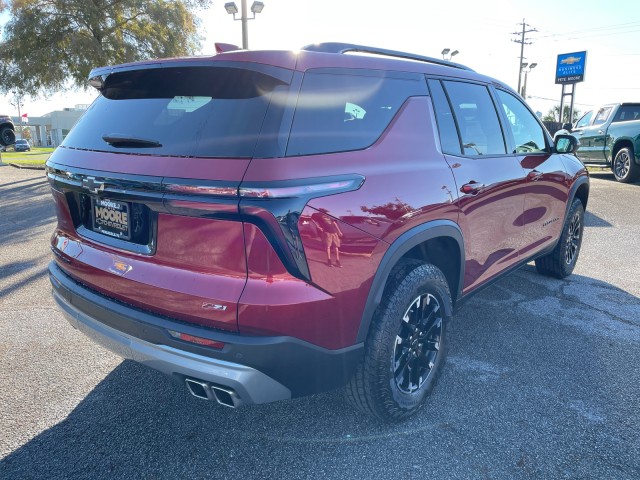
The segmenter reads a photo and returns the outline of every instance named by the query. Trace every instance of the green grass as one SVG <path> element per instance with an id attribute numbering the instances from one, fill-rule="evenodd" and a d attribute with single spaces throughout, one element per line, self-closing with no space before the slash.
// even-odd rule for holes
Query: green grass
<path id="1" fill-rule="evenodd" d="M 12 151 L 0 153 L 2 162 L 25 166 L 44 166 L 45 163 L 54 149 L 52 148 L 42 148 L 34 147 L 28 152 L 14 152 Z"/>
<path id="2" fill-rule="evenodd" d="M 594 173 L 612 173 L 610 167 L 606 166 L 602 166 L 588 165 L 587 168 L 588 171 Z"/>

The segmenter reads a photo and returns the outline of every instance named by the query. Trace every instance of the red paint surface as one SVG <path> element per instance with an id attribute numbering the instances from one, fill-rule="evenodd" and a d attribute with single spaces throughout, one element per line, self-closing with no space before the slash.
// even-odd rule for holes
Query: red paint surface
<path id="1" fill-rule="evenodd" d="M 237 302 L 246 282 L 246 265 L 244 257 L 244 237 L 241 223 L 160 214 L 158 220 L 158 243 L 156 253 L 152 256 L 130 253 L 96 244 L 73 233 L 56 232 L 52 239 L 53 246 L 71 263 L 59 262 L 63 269 L 80 281 L 112 298 L 174 318 L 228 330 L 237 330 Z M 123 276 L 114 266 L 114 262 L 122 262 L 131 268 Z M 212 310 L 204 304 L 223 305 L 226 310 Z"/>

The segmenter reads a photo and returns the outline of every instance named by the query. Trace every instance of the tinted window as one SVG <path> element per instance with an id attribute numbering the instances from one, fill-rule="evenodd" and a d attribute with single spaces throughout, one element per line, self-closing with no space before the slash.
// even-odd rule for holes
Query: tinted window
<path id="1" fill-rule="evenodd" d="M 519 99 L 511 94 L 501 90 L 497 90 L 499 100 L 504 110 L 508 122 L 507 124 L 512 133 L 515 144 L 515 149 L 514 153 L 537 153 L 547 151 L 544 131 L 534 116 Z"/>
<path id="2" fill-rule="evenodd" d="M 444 84 L 454 112 L 462 141 L 464 155 L 485 155 L 506 154 L 504 139 L 495 108 L 487 88 L 481 85 L 458 82 L 446 81 Z"/>
<path id="3" fill-rule="evenodd" d="M 442 86 L 440 82 L 435 80 L 429 80 L 428 82 L 432 100 L 436 116 L 443 154 L 444 153 L 456 155 L 461 155 L 461 146 L 455 121 L 448 101 Z"/>
<path id="4" fill-rule="evenodd" d="M 237 68 L 215 67 L 174 67 L 120 72 L 108 75 L 103 92 L 65 139 L 62 146 L 94 150 L 157 155 L 211 157 L 251 157 L 273 92 L 287 87 L 283 81 L 259 72 Z M 149 141 L 143 146 L 135 142 L 107 143 L 104 136 Z"/>
<path id="5" fill-rule="evenodd" d="M 373 144 L 379 137 L 405 101 L 411 95 L 426 95 L 426 84 L 423 77 L 415 80 L 351 74 L 321 73 L 312 72 L 305 74 L 297 104 L 287 151 L 287 156 L 314 154 L 363 149 Z"/>
<path id="6" fill-rule="evenodd" d="M 578 121 L 575 128 L 580 128 L 588 126 L 590 122 L 593 115 L 593 111 L 589 111 Z"/>
<path id="7" fill-rule="evenodd" d="M 614 118 L 613 122 L 620 122 L 627 121 L 640 120 L 640 105 L 628 105 L 626 106 L 621 106 L 617 112 Z"/>

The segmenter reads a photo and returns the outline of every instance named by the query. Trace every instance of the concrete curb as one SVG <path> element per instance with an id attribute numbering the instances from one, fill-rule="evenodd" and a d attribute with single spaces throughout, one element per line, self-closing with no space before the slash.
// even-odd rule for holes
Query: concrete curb
<path id="1" fill-rule="evenodd" d="M 40 166 L 32 165 L 22 165 L 11 163 L 6 163 L 3 165 L 8 165 L 14 167 L 14 168 L 30 170 L 45 170 L 45 166 L 44 165 Z"/>

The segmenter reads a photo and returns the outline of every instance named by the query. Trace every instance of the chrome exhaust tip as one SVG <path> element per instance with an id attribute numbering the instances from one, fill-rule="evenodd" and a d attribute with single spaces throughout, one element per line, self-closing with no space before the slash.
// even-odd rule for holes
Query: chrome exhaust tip
<path id="1" fill-rule="evenodd" d="M 221 405 L 232 408 L 236 408 L 240 403 L 239 397 L 235 391 L 231 389 L 225 388 L 202 381 L 186 377 L 185 382 L 188 389 L 191 394 L 196 397 L 205 400 L 214 400 Z"/>
<path id="2" fill-rule="evenodd" d="M 190 393 L 194 396 L 201 399 L 208 400 L 213 400 L 213 395 L 209 388 L 208 384 L 205 382 L 194 380 L 195 379 L 186 378 L 185 381 L 187 387 Z"/>
<path id="3" fill-rule="evenodd" d="M 226 389 L 216 386 L 211 385 L 211 390 L 217 402 L 222 405 L 232 408 L 236 408 L 238 405 L 238 397 L 235 391 L 231 389 Z"/>

